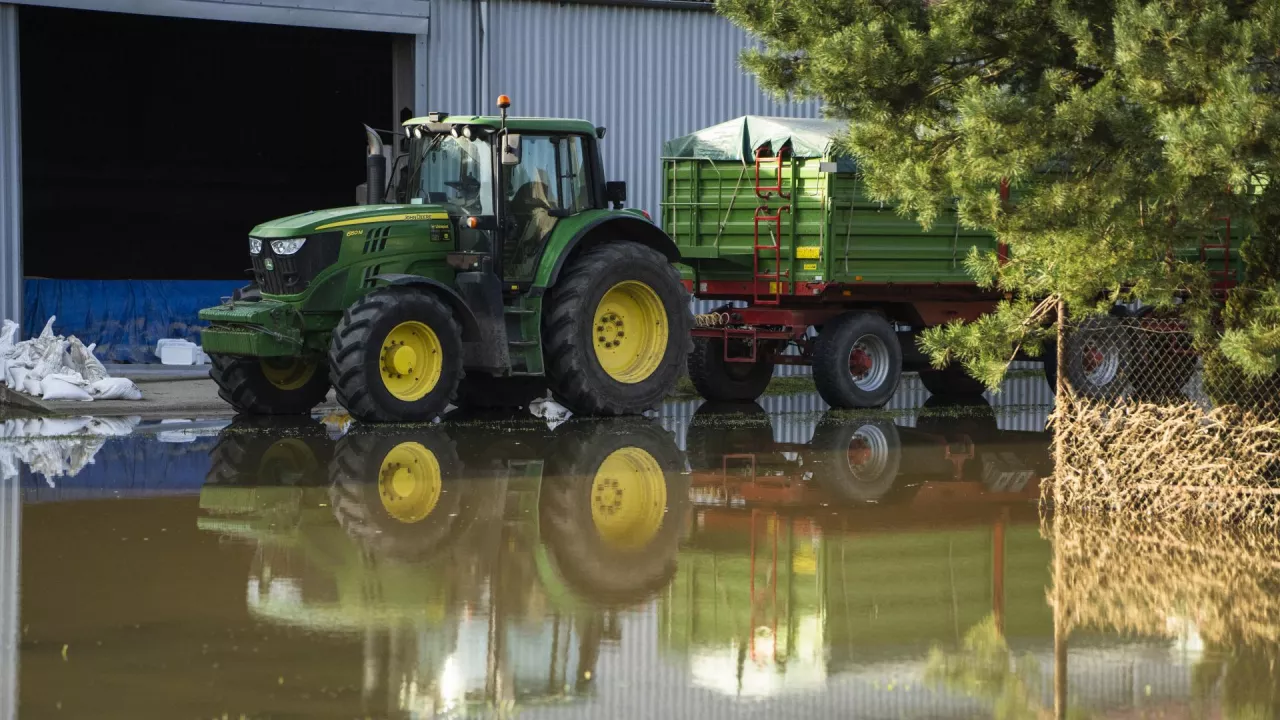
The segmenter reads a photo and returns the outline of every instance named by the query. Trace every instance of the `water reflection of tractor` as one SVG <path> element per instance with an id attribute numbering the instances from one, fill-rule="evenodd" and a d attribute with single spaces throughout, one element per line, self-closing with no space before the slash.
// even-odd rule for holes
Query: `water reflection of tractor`
<path id="1" fill-rule="evenodd" d="M 829 675 L 880 661 L 921 657 L 932 645 L 957 643 L 965 631 L 993 613 L 1009 639 L 1052 637 L 1051 617 L 1044 601 L 1050 546 L 1039 537 L 1037 522 L 1038 477 L 1048 468 L 1045 434 L 999 432 L 990 412 L 930 409 L 912 429 L 879 419 L 828 413 L 818 424 L 810 443 L 777 443 L 764 413 L 728 416 L 711 406 L 692 421 L 687 441 L 694 505 L 693 529 L 680 554 L 681 571 L 663 598 L 661 637 L 668 650 L 690 656 L 696 683 L 732 694 L 763 695 L 821 685 Z"/>
<path id="2" fill-rule="evenodd" d="M 501 428 L 483 424 L 349 433 L 334 446 L 320 433 L 296 433 L 241 451 L 253 434 L 226 433 L 223 441 L 241 449 L 215 451 L 215 466 L 202 493 L 203 529 L 251 539 L 258 547 L 249 578 L 247 603 L 254 614 L 274 622 L 364 637 L 363 712 L 420 717 L 490 705 L 501 706 L 568 699 L 590 690 L 601 646 L 620 641 L 617 612 L 656 595 L 674 576 L 678 542 L 687 522 L 687 478 L 679 473 L 679 453 L 671 437 L 655 424 L 633 420 L 564 425 L 553 433 L 539 426 Z M 305 478 L 281 472 L 293 485 L 272 484 L 262 471 L 289 456 L 301 469 L 318 466 L 297 450 L 300 444 L 313 449 L 313 458 L 334 457 Z M 238 467 L 218 466 L 219 457 L 237 457 Z"/>

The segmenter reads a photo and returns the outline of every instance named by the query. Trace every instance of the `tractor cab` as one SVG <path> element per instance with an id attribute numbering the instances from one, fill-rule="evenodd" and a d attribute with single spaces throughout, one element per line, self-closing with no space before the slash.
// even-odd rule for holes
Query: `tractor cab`
<path id="1" fill-rule="evenodd" d="M 585 121 L 509 118 L 501 117 L 469 116 L 452 117 L 441 112 L 405 121 L 408 150 L 402 162 L 397 161 L 389 195 L 399 204 L 428 205 L 446 210 L 457 232 L 457 255 L 450 260 L 459 269 L 490 269 L 502 279 L 507 292 L 522 290 L 533 281 L 543 250 L 559 220 L 625 201 L 625 182 L 606 183 L 596 141 L 605 131 Z"/>

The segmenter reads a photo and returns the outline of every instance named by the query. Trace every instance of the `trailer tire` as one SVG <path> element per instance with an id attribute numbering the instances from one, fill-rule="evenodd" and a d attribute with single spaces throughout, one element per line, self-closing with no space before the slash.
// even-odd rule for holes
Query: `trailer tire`
<path id="1" fill-rule="evenodd" d="M 965 369 L 961 363 L 953 362 L 942 370 L 930 368 L 918 371 L 921 382 L 932 396 L 952 398 L 966 398 L 980 396 L 988 390 L 982 382 L 972 377 Z"/>
<path id="2" fill-rule="evenodd" d="M 463 375 L 461 330 L 449 307 L 432 294 L 407 287 L 392 287 L 373 290 L 349 307 L 333 332 L 329 352 L 330 374 L 339 402 L 358 420 L 375 422 L 418 422 L 434 420 L 453 401 Z"/>
<path id="3" fill-rule="evenodd" d="M 764 393 L 773 376 L 774 364 L 771 360 L 759 359 L 753 363 L 724 361 L 724 341 L 720 339 L 699 337 L 693 339 L 693 348 L 688 357 L 688 370 L 691 381 L 700 396 L 710 401 L 737 402 L 752 402 Z"/>
<path id="4" fill-rule="evenodd" d="M 300 358 L 269 358 L 212 354 L 210 376 L 219 387 L 218 395 L 242 415 L 295 415 L 308 413 L 325 399 L 330 387 L 329 379 L 320 360 L 307 360 Z"/>
<path id="5" fill-rule="evenodd" d="M 827 464 L 826 468 L 814 469 L 814 479 L 824 488 L 842 501 L 859 503 L 880 501 L 893 489 L 902 460 L 902 443 L 897 427 L 891 422 L 883 420 L 860 422 L 830 416 L 823 419 L 815 431 L 810 445 L 821 454 L 813 464 Z"/>
<path id="6" fill-rule="evenodd" d="M 555 396 L 574 413 L 593 415 L 636 414 L 653 407 L 669 395 L 684 367 L 689 347 L 692 318 L 688 296 L 673 265 L 659 252 L 634 242 L 613 242 L 588 248 L 573 262 L 550 292 L 548 309 L 544 314 L 543 331 L 548 383 Z"/>
<path id="7" fill-rule="evenodd" d="M 827 323 L 819 334 L 815 344 L 812 364 L 815 384 L 823 400 L 834 408 L 876 408 L 884 406 L 894 394 L 901 379 L 902 365 L 902 350 L 894 328 L 881 316 L 865 312 L 849 312 Z M 860 374 L 855 375 L 854 362 L 859 363 Z"/>
<path id="8" fill-rule="evenodd" d="M 1123 318 L 1112 316 L 1090 317 L 1068 333 L 1066 339 L 1065 368 L 1056 368 L 1057 372 L 1066 372 L 1066 377 L 1072 389 L 1082 397 L 1093 400 L 1111 400 L 1121 397 L 1130 386 L 1134 353 L 1132 329 L 1125 324 Z"/>

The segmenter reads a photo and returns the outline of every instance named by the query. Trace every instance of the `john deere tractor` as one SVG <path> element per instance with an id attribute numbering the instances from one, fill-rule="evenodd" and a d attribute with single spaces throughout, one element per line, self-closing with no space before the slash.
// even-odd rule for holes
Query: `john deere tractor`
<path id="1" fill-rule="evenodd" d="M 199 317 L 212 324 L 201 334 L 221 396 L 243 414 L 293 414 L 309 412 L 333 388 L 340 403 L 357 419 L 382 422 L 431 420 L 449 405 L 523 403 L 545 388 L 577 414 L 634 414 L 656 404 L 671 390 L 686 358 L 691 320 L 687 295 L 671 263 L 680 258 L 674 242 L 641 211 L 625 209 L 626 183 L 605 181 L 599 142 L 605 131 L 581 120 L 507 118 L 508 98 L 499 98 L 500 115 L 455 117 L 438 112 L 404 122 L 406 152 L 395 160 L 389 184 L 382 138 L 369 129 L 365 205 L 302 213 L 254 227 L 248 241 L 255 282 L 219 306 L 202 310 Z"/>

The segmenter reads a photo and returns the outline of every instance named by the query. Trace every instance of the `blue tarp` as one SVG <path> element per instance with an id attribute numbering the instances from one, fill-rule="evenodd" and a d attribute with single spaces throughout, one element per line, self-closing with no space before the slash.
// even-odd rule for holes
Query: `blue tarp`
<path id="1" fill-rule="evenodd" d="M 56 315 L 55 332 L 65 336 L 76 335 L 86 344 L 97 342 L 96 354 L 102 361 L 144 363 L 158 361 L 153 352 L 157 341 L 164 338 L 180 338 L 199 343 L 199 330 L 204 324 L 198 321 L 197 314 L 200 309 L 218 304 L 220 298 L 230 296 L 233 290 L 246 284 L 244 280 L 210 281 L 148 280 L 83 280 L 27 279 L 24 286 L 25 298 L 23 330 L 29 336 L 40 332 L 48 318 Z"/>
<path id="2" fill-rule="evenodd" d="M 21 467 L 20 482 L 25 503 L 83 499 L 200 493 L 211 466 L 210 454 L 219 439 L 215 436 L 199 437 L 188 443 L 164 443 L 148 434 L 108 439 L 89 464 L 74 477 L 52 477 L 52 487 L 44 476 L 25 467 Z"/>

